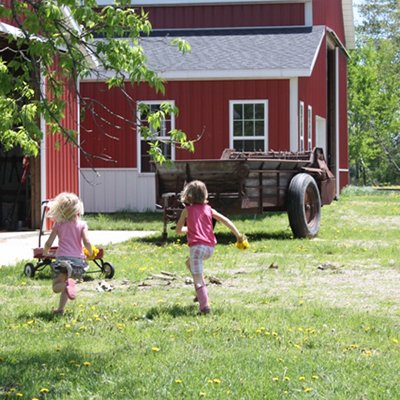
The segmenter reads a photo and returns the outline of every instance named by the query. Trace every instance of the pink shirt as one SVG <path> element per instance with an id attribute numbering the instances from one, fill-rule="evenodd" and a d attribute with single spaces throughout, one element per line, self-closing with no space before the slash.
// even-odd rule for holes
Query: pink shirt
<path id="1" fill-rule="evenodd" d="M 189 246 L 200 245 L 214 246 L 217 242 L 213 230 L 213 224 L 212 211 L 211 207 L 207 204 L 195 204 L 187 206 L 187 212 L 188 214 L 186 222 L 187 228 L 187 237 Z"/>
<path id="2" fill-rule="evenodd" d="M 64 222 L 55 224 L 53 229 L 55 229 L 57 233 L 58 239 L 58 247 L 56 252 L 56 256 L 63 256 L 80 258 L 84 258 L 83 250 L 82 235 L 83 230 L 88 228 L 86 222 L 79 220 Z"/>

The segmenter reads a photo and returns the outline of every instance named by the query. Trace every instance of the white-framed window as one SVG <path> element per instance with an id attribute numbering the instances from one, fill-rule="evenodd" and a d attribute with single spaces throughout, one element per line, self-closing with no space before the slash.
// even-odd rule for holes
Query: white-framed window
<path id="1" fill-rule="evenodd" d="M 169 132 L 175 128 L 175 115 L 173 114 L 167 115 L 165 119 L 161 121 L 161 127 L 157 130 L 151 126 L 149 124 L 147 120 L 148 114 L 159 110 L 162 103 L 169 103 L 173 106 L 175 105 L 174 101 L 169 100 L 161 101 L 152 101 L 145 100 L 141 101 L 138 101 L 137 114 L 137 164 L 139 173 L 154 173 L 155 171 L 154 165 L 151 162 L 151 157 L 149 153 L 150 146 L 149 142 L 154 141 L 158 141 L 163 154 L 168 159 L 175 160 L 175 146 L 170 141 Z M 144 138 L 141 132 L 141 127 L 149 128 L 151 133 L 151 137 Z M 145 105 L 144 109 L 139 105 Z"/>
<path id="2" fill-rule="evenodd" d="M 305 122 L 304 117 L 304 103 L 305 102 L 301 101 L 299 103 L 299 150 L 300 152 L 304 152 L 305 150 L 305 142 L 304 131 L 305 125 L 304 127 Z"/>
<path id="3" fill-rule="evenodd" d="M 232 100 L 229 102 L 230 128 L 230 147 L 238 151 L 267 151 L 268 147 L 268 100 Z"/>
<path id="4" fill-rule="evenodd" d="M 312 149 L 312 106 L 309 105 L 308 107 L 307 124 L 307 150 L 311 151 Z"/>

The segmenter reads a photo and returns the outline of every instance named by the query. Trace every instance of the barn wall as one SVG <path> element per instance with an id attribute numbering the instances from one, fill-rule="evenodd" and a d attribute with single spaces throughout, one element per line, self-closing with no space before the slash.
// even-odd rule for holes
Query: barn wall
<path id="1" fill-rule="evenodd" d="M 134 88 L 130 85 L 125 88 L 128 93 L 134 100 L 174 100 L 179 109 L 179 114 L 176 119 L 176 127 L 184 130 L 192 140 L 202 133 L 202 137 L 196 144 L 196 152 L 192 155 L 186 152 L 177 152 L 177 159 L 188 158 L 219 158 L 223 150 L 229 146 L 229 100 L 265 99 L 269 100 L 269 148 L 275 150 L 287 150 L 289 146 L 289 80 L 277 80 L 265 81 L 249 80 L 247 81 L 221 81 L 169 82 L 166 87 L 166 92 L 164 96 L 157 94 L 146 85 L 141 85 Z M 83 82 L 81 86 L 81 92 L 84 97 L 93 97 L 96 101 L 92 103 L 96 114 L 100 115 L 103 120 L 95 119 L 90 111 L 86 111 L 86 118 L 82 121 L 81 140 L 83 149 L 90 154 L 103 155 L 111 161 L 97 158 L 89 159 L 81 156 L 81 167 L 86 168 L 137 168 L 135 127 L 131 125 L 136 113 L 136 104 L 125 100 L 118 88 L 108 92 L 105 83 Z M 115 117 L 113 113 L 120 113 L 129 123 Z M 118 126 L 112 126 L 103 121 L 111 118 L 112 124 L 117 122 Z"/>
<path id="2" fill-rule="evenodd" d="M 69 191 L 79 194 L 79 162 L 78 149 L 72 142 L 68 142 L 61 134 L 51 134 L 46 128 L 46 150 L 45 154 L 46 176 L 46 199 L 52 198 L 62 191 Z M 64 89 L 62 97 L 66 105 L 65 116 L 60 124 L 66 129 L 71 129 L 76 131 L 78 128 L 78 107 L 75 88 L 73 83 L 65 83 Z"/>
<path id="3" fill-rule="evenodd" d="M 289 150 L 289 80 L 259 81 L 251 80 L 246 81 L 171 82 L 167 84 L 165 96 L 157 95 L 146 85 L 125 88 L 133 100 L 174 100 L 179 109 L 179 115 L 176 119 L 176 127 L 183 130 L 193 139 L 203 132 L 201 139 L 195 143 L 196 150 L 194 154 L 177 150 L 176 159 L 207 158 L 219 158 L 223 150 L 229 146 L 229 100 L 267 99 L 269 107 L 268 114 L 269 148 L 275 150 Z M 112 117 L 112 122 L 118 122 L 118 128 L 97 120 L 87 110 L 85 119 L 81 123 L 81 143 L 85 151 L 90 154 L 101 154 L 111 162 L 97 157 L 89 159 L 81 155 L 81 194 L 87 212 L 113 212 L 121 210 L 130 210 L 143 211 L 155 208 L 155 179 L 153 174 L 139 174 L 137 169 L 136 150 L 136 134 L 133 126 L 122 119 Z M 117 112 L 121 113 L 124 119 L 132 121 L 136 112 L 136 105 L 124 99 L 118 90 L 107 91 L 105 83 L 81 82 L 81 94 L 87 98 L 91 97 L 97 100 L 92 103 L 96 113 L 105 119 Z M 95 177 L 95 171 L 100 175 Z"/>
<path id="4" fill-rule="evenodd" d="M 345 44 L 345 39 L 343 17 L 342 0 L 313 0 L 313 25 L 325 25 L 334 31 L 339 38 L 342 43 Z"/>
<path id="5" fill-rule="evenodd" d="M 203 28 L 226 27 L 261 26 L 279 26 L 304 25 L 304 4 L 245 4 L 243 5 L 218 5 L 188 6 L 150 7 L 146 9 L 149 13 L 149 18 L 154 29 L 181 28 Z"/>
<path id="6" fill-rule="evenodd" d="M 139 175 L 136 169 L 121 168 L 105 169 L 102 168 L 94 170 L 86 168 L 81 170 L 81 197 L 85 203 L 85 212 L 98 212 L 135 211 L 142 211 L 155 210 L 155 179 L 153 174 Z"/>
<path id="7" fill-rule="evenodd" d="M 325 41 L 322 45 L 315 64 L 312 74 L 310 78 L 299 78 L 299 101 L 303 101 L 305 106 L 305 117 L 304 121 L 305 125 L 305 130 L 306 132 L 308 122 L 307 109 L 309 105 L 312 106 L 312 143 L 316 144 L 316 136 L 315 117 L 318 116 L 327 119 L 327 85 L 326 83 L 327 77 L 326 44 Z"/>

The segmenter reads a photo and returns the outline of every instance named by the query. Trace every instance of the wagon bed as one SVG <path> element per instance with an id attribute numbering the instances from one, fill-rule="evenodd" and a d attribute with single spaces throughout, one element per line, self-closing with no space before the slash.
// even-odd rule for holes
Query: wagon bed
<path id="1" fill-rule="evenodd" d="M 174 161 L 171 165 L 165 164 L 156 164 L 156 193 L 158 202 L 164 210 L 164 224 L 163 237 L 167 235 L 166 226 L 168 222 L 176 221 L 183 207 L 179 200 L 179 196 L 185 184 L 193 180 L 201 180 L 206 184 L 209 194 L 209 202 L 212 207 L 225 214 L 242 213 L 260 213 L 268 211 L 287 211 L 289 215 L 289 221 L 295 237 L 312 237 L 316 235 L 319 229 L 320 213 L 320 206 L 331 203 L 335 196 L 335 177 L 329 169 L 325 161 L 322 149 L 316 147 L 313 151 L 300 153 L 288 152 L 239 152 L 229 149 L 225 149 L 220 159 L 214 160 L 184 160 Z"/>

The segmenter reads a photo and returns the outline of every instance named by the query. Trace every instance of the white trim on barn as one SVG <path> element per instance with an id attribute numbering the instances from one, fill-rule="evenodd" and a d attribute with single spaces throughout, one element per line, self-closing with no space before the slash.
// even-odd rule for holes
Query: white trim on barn
<path id="1" fill-rule="evenodd" d="M 290 78 L 289 102 L 289 108 L 290 130 L 290 142 L 289 146 L 291 151 L 298 151 L 298 78 Z"/>
<path id="2" fill-rule="evenodd" d="M 80 173 L 82 174 L 81 185 L 81 198 L 85 206 L 85 212 L 96 213 L 111 213 L 121 211 L 155 211 L 156 208 L 155 203 L 156 196 L 155 191 L 155 174 L 139 174 L 136 168 L 99 168 L 95 170 L 88 168 L 81 168 Z"/>
<path id="3" fill-rule="evenodd" d="M 40 177 L 41 205 L 47 198 L 47 181 L 46 177 L 47 173 L 46 168 L 47 149 L 46 142 L 46 123 L 43 114 L 41 114 L 40 119 L 40 129 L 42 133 L 42 138 L 40 144 Z M 40 79 L 40 84 L 41 88 L 40 89 L 42 93 L 46 93 L 46 82 L 42 74 Z"/>
<path id="4" fill-rule="evenodd" d="M 305 77 L 310 77 L 311 75 L 314 64 L 312 64 L 311 68 L 297 69 L 270 69 L 266 70 L 262 69 L 258 70 L 206 70 L 191 70 L 184 71 L 180 70 L 174 71 L 160 72 L 159 76 L 170 81 L 177 80 L 177 81 L 182 80 L 188 81 L 193 80 L 199 81 L 206 80 L 233 80 L 238 79 L 243 80 L 266 79 L 287 79 L 294 76 Z M 88 82 L 97 82 L 104 81 L 113 76 L 112 73 L 108 71 L 102 71 L 88 77 L 83 81 Z"/>
<path id="5" fill-rule="evenodd" d="M 336 190 L 337 196 L 340 192 L 340 173 L 339 175 L 340 149 L 339 143 L 340 137 L 340 125 L 339 110 L 340 110 L 339 97 L 339 47 L 335 47 L 335 75 L 336 79 L 335 86 L 335 112 L 334 110 L 335 125 L 336 129 L 335 131 L 336 161 L 335 159 L 336 171 L 335 175 L 336 177 Z"/>

